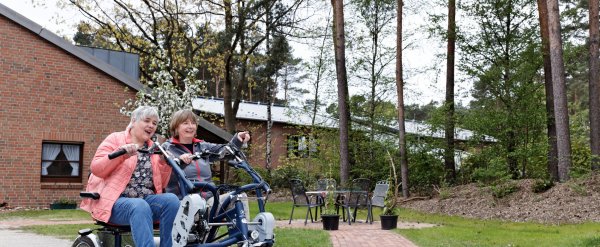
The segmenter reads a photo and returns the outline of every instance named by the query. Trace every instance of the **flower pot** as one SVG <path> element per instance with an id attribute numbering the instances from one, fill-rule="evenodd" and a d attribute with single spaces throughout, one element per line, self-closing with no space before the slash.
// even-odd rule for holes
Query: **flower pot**
<path id="1" fill-rule="evenodd" d="M 398 215 L 380 215 L 381 224 L 382 230 L 388 230 L 397 228 Z"/>
<path id="2" fill-rule="evenodd" d="M 324 230 L 338 230 L 339 224 L 339 218 L 340 216 L 336 214 L 337 215 L 321 215 L 323 227 Z"/>
<path id="3" fill-rule="evenodd" d="M 77 204 L 71 203 L 53 203 L 51 204 L 50 205 L 50 209 L 75 209 L 77 208 Z"/>

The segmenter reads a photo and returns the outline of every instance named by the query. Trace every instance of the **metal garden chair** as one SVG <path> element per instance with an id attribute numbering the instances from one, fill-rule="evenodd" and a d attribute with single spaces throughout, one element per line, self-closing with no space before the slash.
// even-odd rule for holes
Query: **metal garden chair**
<path id="1" fill-rule="evenodd" d="M 317 203 L 312 203 L 309 197 L 307 196 L 305 187 L 302 180 L 296 179 L 290 179 L 290 188 L 292 193 L 293 203 L 292 209 L 289 222 L 290 225 L 293 215 L 294 209 L 297 207 L 307 207 L 307 211 L 305 221 L 305 225 L 307 224 L 308 216 L 310 215 L 312 223 L 314 220 L 311 210 L 313 208 L 319 207 L 321 205 Z"/>
<path id="2" fill-rule="evenodd" d="M 368 206 L 368 212 L 367 221 L 368 223 L 370 218 L 371 225 L 373 222 L 373 213 L 372 209 L 373 207 L 377 207 L 384 208 L 385 206 L 385 198 L 388 192 L 390 186 L 389 181 L 385 180 L 382 180 L 377 182 L 375 188 L 371 197 L 370 203 Z"/>
<path id="3" fill-rule="evenodd" d="M 351 222 L 356 220 L 356 216 L 358 208 L 363 208 L 367 209 L 370 203 L 370 199 L 368 195 L 370 188 L 371 183 L 369 179 L 363 178 L 353 179 L 352 181 L 349 193 L 345 196 L 341 198 L 340 202 L 338 205 L 338 213 L 340 208 L 342 208 L 342 217 L 344 222 L 347 218 L 350 226 Z M 353 214 L 350 213 L 351 209 L 353 209 Z"/>

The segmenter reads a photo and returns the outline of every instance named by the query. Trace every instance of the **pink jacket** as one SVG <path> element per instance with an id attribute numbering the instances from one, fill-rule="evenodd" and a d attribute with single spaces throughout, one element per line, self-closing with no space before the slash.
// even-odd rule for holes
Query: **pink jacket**
<path id="1" fill-rule="evenodd" d="M 91 213 L 92 217 L 103 222 L 108 222 L 111 215 L 111 211 L 115 202 L 120 196 L 129 182 L 137 162 L 137 154 L 128 158 L 124 155 L 111 160 L 108 159 L 108 155 L 127 143 L 131 143 L 131 136 L 128 130 L 121 132 L 116 132 L 109 135 L 99 146 L 91 163 L 91 174 L 88 180 L 86 191 L 91 192 L 97 192 L 101 195 L 99 200 L 83 199 L 81 203 L 80 208 Z M 171 172 L 171 167 L 157 155 L 152 155 L 151 158 L 153 177 L 153 181 L 156 193 L 162 193 L 168 182 Z M 147 142 L 150 147 L 153 144 L 151 140 Z"/>

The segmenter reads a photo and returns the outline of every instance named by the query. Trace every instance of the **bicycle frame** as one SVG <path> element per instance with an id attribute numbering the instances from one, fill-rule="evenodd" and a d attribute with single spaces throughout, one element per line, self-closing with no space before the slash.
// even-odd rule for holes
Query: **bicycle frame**
<path id="1" fill-rule="evenodd" d="M 214 247 L 229 246 L 233 244 L 248 240 L 250 230 L 249 226 L 259 225 L 268 223 L 263 221 L 259 222 L 247 222 L 244 211 L 243 204 L 239 199 L 240 194 L 246 191 L 254 190 L 256 194 L 258 203 L 259 213 L 265 213 L 265 209 L 266 197 L 263 197 L 263 191 L 268 194 L 270 190 L 269 186 L 255 170 L 251 168 L 242 152 L 225 144 L 223 147 L 228 149 L 234 160 L 230 160 L 228 164 L 236 168 L 245 170 L 251 176 L 253 183 L 241 186 L 234 191 L 221 203 L 219 197 L 219 187 L 207 182 L 193 182 L 187 179 L 183 171 L 177 164 L 175 160 L 167 155 L 163 155 L 178 178 L 180 186 L 180 192 L 184 197 L 200 190 L 212 192 L 214 203 L 210 210 L 208 222 L 210 229 L 207 237 L 204 243 L 186 246 L 205 247 Z M 228 226 L 228 233 L 224 234 L 220 236 L 216 236 L 218 230 L 220 226 Z M 275 240 L 271 239 L 266 243 L 271 246 Z M 163 154 L 167 153 L 159 146 Z M 229 236 L 218 242 L 223 236 Z M 230 203 L 234 203 L 233 207 L 229 207 Z"/>
<path id="2" fill-rule="evenodd" d="M 176 158 L 170 157 L 169 153 L 164 151 L 159 143 L 155 142 L 169 165 L 178 178 L 181 192 L 185 200 L 194 198 L 194 202 L 198 202 L 198 207 L 206 206 L 206 202 L 197 195 L 191 195 L 203 190 L 212 192 L 214 202 L 206 222 L 208 231 L 204 231 L 201 239 L 195 239 L 197 243 L 179 242 L 178 246 L 195 247 L 223 247 L 232 245 L 236 243 L 240 246 L 273 246 L 274 242 L 273 230 L 275 226 L 273 214 L 265 212 L 266 197 L 263 196 L 263 191 L 267 195 L 271 192 L 268 185 L 255 170 L 250 167 L 243 152 L 234 147 L 223 145 L 228 151 L 231 159 L 228 163 L 238 169 L 243 169 L 251 176 L 253 183 L 241 186 L 234 190 L 223 202 L 219 201 L 219 187 L 207 182 L 193 182 L 187 179 L 183 171 L 177 163 Z M 102 228 L 94 229 L 83 229 L 79 231 L 79 236 L 73 246 L 90 246 L 100 247 L 104 244 L 94 232 L 110 232 L 114 237 L 113 245 L 120 246 L 122 242 L 121 234 L 129 231 L 127 226 L 111 226 L 104 224 Z M 256 191 L 259 211 L 253 222 L 248 222 L 244 210 L 244 206 L 239 197 L 244 191 Z M 80 196 L 99 200 L 99 194 L 95 192 L 81 192 Z M 228 226 L 228 232 L 217 237 L 217 231 L 222 226 Z M 158 246 L 160 240 L 155 236 L 155 245 Z M 188 238 L 191 229 L 187 228 L 186 236 Z M 192 218 L 194 223 L 198 223 L 195 218 Z M 177 218 L 174 224 L 178 222 Z"/>

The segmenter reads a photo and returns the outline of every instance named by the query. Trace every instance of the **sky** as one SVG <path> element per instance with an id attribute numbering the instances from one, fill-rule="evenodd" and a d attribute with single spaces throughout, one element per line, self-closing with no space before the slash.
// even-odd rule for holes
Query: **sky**
<path id="1" fill-rule="evenodd" d="M 435 48 L 431 43 L 424 41 L 416 44 L 410 49 L 404 51 L 404 65 L 408 68 L 421 68 L 434 65 L 433 63 L 439 63 L 439 70 L 425 73 L 415 73 L 405 72 L 405 104 L 418 104 L 422 105 L 427 104 L 432 101 L 442 102 L 444 100 L 445 80 L 445 61 L 441 60 L 435 59 L 434 54 L 439 47 Z M 71 37 L 75 34 L 75 24 L 84 19 L 81 13 L 73 8 L 61 8 L 57 7 L 57 0 L 0 0 L 0 3 L 8 7 L 45 28 L 60 36 Z M 468 97 L 462 100 L 461 95 L 466 95 L 470 86 L 463 86 L 459 83 L 456 83 L 456 100 L 464 104 L 468 103 Z M 414 24 L 422 21 L 422 16 L 409 16 L 405 25 L 410 25 L 412 19 Z M 350 92 L 352 94 L 360 92 L 360 89 L 352 89 L 351 87 Z M 298 47 L 293 50 L 300 51 L 304 50 L 302 47 Z M 297 57 L 303 57 L 300 53 Z M 395 100 L 395 96 L 389 100 Z"/>

